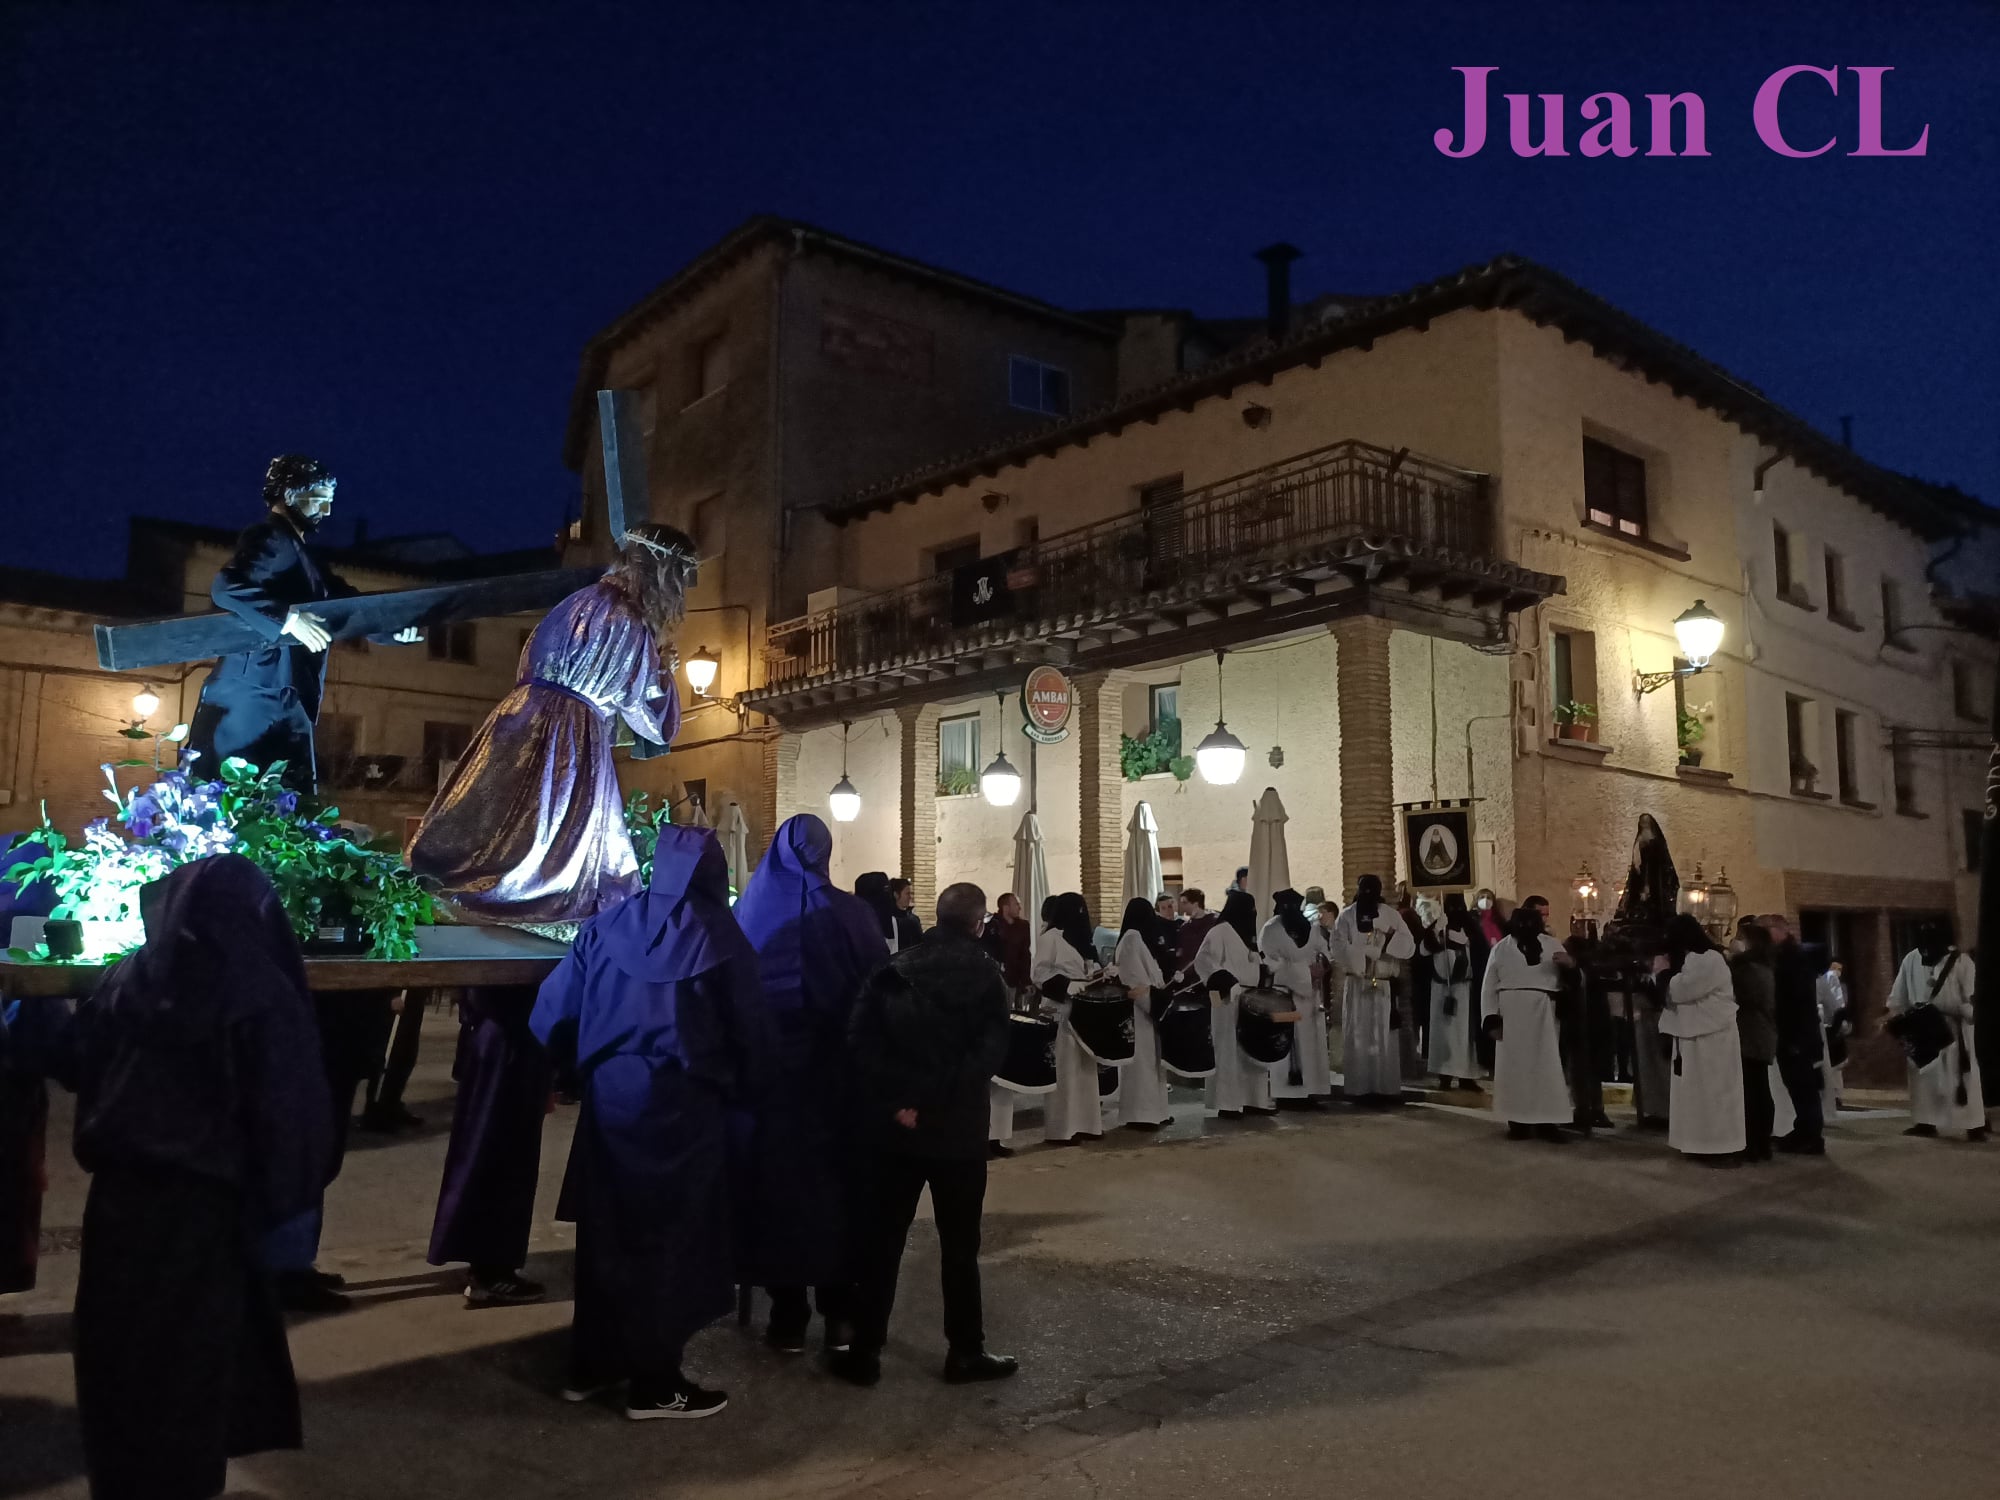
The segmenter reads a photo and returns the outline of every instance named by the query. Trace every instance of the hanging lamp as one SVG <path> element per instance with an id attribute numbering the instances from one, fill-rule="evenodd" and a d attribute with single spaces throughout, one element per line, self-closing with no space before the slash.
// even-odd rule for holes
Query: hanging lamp
<path id="1" fill-rule="evenodd" d="M 1227 785 L 1236 783 L 1241 777 L 1247 758 L 1247 751 L 1242 741 L 1227 730 L 1222 711 L 1222 674 L 1224 651 L 1217 649 L 1216 654 L 1218 677 L 1218 718 L 1215 730 L 1196 747 L 1195 756 L 1197 766 L 1204 780 L 1210 784 Z"/>
<path id="2" fill-rule="evenodd" d="M 1003 690 L 995 694 L 999 709 L 999 736 L 1002 747 L 993 762 L 981 773 L 980 786 L 983 797 L 991 806 L 1010 807 L 1018 800 L 1022 785 L 1022 777 L 1007 759 L 1004 750 L 1004 733 L 1006 717 L 1006 694 Z"/>
<path id="3" fill-rule="evenodd" d="M 842 775 L 828 794 L 829 811 L 835 822 L 850 823 L 858 817 L 862 803 L 861 795 L 848 777 L 848 753 L 849 723 L 842 721 Z"/>

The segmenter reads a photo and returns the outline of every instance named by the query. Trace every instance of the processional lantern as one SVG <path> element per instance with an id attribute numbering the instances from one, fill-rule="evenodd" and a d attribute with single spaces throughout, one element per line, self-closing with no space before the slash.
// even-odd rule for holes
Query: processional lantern
<path id="1" fill-rule="evenodd" d="M 1717 878 L 1707 887 L 1706 902 L 1708 909 L 1706 926 L 1712 937 L 1722 938 L 1728 935 L 1735 923 L 1738 911 L 1738 896 L 1727 880 L 1726 867 L 1719 865 Z"/>

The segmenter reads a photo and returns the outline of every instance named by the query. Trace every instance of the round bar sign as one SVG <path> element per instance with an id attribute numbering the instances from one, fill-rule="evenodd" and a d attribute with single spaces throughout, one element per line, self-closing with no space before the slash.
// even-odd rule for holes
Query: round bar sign
<path id="1" fill-rule="evenodd" d="M 1074 689 L 1068 678 L 1057 668 L 1043 664 L 1030 672 L 1023 686 L 1021 698 L 1025 720 L 1024 731 L 1031 739 L 1044 744 L 1055 744 L 1066 738 L 1075 703 Z"/>

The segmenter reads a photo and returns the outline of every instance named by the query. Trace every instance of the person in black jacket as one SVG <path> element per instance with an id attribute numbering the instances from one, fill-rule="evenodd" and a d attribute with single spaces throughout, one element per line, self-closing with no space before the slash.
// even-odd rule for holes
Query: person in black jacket
<path id="1" fill-rule="evenodd" d="M 1797 1120 L 1791 1133 L 1773 1142 L 1775 1149 L 1795 1154 L 1824 1155 L 1821 1064 L 1824 1053 L 1824 1038 L 1819 1019 L 1816 973 L 1812 962 L 1781 913 L 1762 918 L 1773 944 L 1777 1037 L 1777 1061 L 1780 1074 L 1794 1107 Z"/>
<path id="2" fill-rule="evenodd" d="M 248 623 L 264 640 L 261 646 L 219 658 L 204 683 L 190 729 L 186 752 L 197 775 L 216 779 L 223 761 L 238 756 L 263 769 L 283 760 L 285 786 L 309 796 L 317 787 L 312 734 L 322 700 L 330 630 L 308 605 L 358 592 L 315 556 L 306 539 L 331 513 L 336 480 L 323 462 L 300 455 L 282 455 L 270 461 L 263 485 L 268 518 L 243 532 L 232 559 L 217 574 L 210 588 L 214 603 Z M 409 644 L 422 639 L 422 631 L 413 626 L 379 639 Z"/>
<path id="3" fill-rule="evenodd" d="M 853 1012 L 849 1030 L 850 1056 L 856 1078 L 853 1343 L 829 1355 L 831 1372 L 855 1385 L 875 1385 L 908 1232 L 924 1188 L 929 1186 L 940 1247 L 945 1330 L 949 1347 L 943 1378 L 955 1384 L 1014 1375 L 1017 1361 L 985 1352 L 978 1255 L 988 1156 L 988 1082 L 1006 1054 L 1010 1004 L 1001 970 L 978 943 L 986 896 L 974 885 L 957 883 L 939 895 L 936 927 L 877 974 Z"/>

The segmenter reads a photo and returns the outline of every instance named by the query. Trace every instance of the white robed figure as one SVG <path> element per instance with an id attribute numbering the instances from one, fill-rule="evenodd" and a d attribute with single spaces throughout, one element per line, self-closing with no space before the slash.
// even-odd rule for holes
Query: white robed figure
<path id="1" fill-rule="evenodd" d="M 1427 1064 L 1446 1089 L 1461 1085 L 1476 1092 L 1483 1071 L 1479 1061 L 1476 1033 L 1478 1017 L 1472 994 L 1471 932 L 1474 919 L 1461 893 L 1453 892 L 1445 895 L 1442 913 L 1426 935 L 1423 946 L 1432 968 L 1431 1008 Z"/>
<path id="2" fill-rule="evenodd" d="M 1230 891 L 1219 919 L 1207 928 L 1190 966 L 1212 997 L 1211 1020 L 1216 1067 L 1205 1083 L 1205 1106 L 1219 1116 L 1233 1119 L 1247 1110 L 1262 1113 L 1274 1112 L 1267 1066 L 1247 1057 L 1240 1048 L 1237 1032 L 1239 992 L 1259 983 L 1260 963 L 1250 944 L 1254 935 L 1255 903 L 1247 891 Z"/>
<path id="3" fill-rule="evenodd" d="M 1491 949 L 1483 981 L 1480 1009 L 1485 1016 L 1498 1016 L 1500 1029 L 1495 1051 L 1492 1109 L 1516 1139 L 1535 1133 L 1548 1140 L 1563 1140 L 1559 1127 L 1573 1119 L 1573 1107 L 1562 1068 L 1557 1017 L 1560 968 L 1569 958 L 1545 931 L 1541 907 L 1526 901 L 1510 916 L 1505 935 Z"/>
<path id="4" fill-rule="evenodd" d="M 1352 1102 L 1392 1102 L 1400 1099 L 1402 1091 L 1401 1054 L 1394 1032 L 1392 979 L 1401 963 L 1415 955 L 1415 942 L 1396 910 L 1383 902 L 1380 879 L 1364 874 L 1357 883 L 1355 901 L 1340 913 L 1331 942 L 1345 976 L 1342 1004 L 1343 1062 L 1343 1095 Z"/>
<path id="5" fill-rule="evenodd" d="M 1852 1028 L 1842 962 L 1835 959 L 1824 974 L 1820 975 L 1815 986 L 1822 1030 L 1826 1038 L 1827 1055 L 1822 1064 L 1822 1112 L 1824 1124 L 1833 1124 L 1837 1116 L 1844 1064 L 1836 1064 L 1833 1060 L 1837 1037 L 1850 1036 Z"/>
<path id="6" fill-rule="evenodd" d="M 1264 926 L 1259 937 L 1259 950 L 1277 988 L 1290 992 L 1301 1018 L 1293 1024 L 1293 1053 L 1287 1060 L 1268 1066 L 1273 1098 L 1313 1100 L 1332 1096 L 1326 1018 L 1312 970 L 1323 949 L 1314 926 L 1304 913 L 1303 897 L 1287 887 L 1274 895 L 1275 914 Z M 1290 1082 L 1293 1067 L 1298 1069 L 1299 1083 Z"/>
<path id="7" fill-rule="evenodd" d="M 1139 894 L 1128 900 L 1113 961 L 1114 970 L 1134 1004 L 1134 1043 L 1132 1060 L 1121 1069 L 1119 1116 L 1126 1127 L 1152 1129 L 1171 1123 L 1167 1075 L 1161 1062 L 1158 1035 L 1149 1009 L 1156 994 L 1166 988 L 1166 980 L 1152 944 L 1167 941 L 1166 924 L 1157 916 L 1152 899 Z"/>
<path id="8" fill-rule="evenodd" d="M 1037 940 L 1031 979 L 1059 1020 L 1056 1048 L 1056 1090 L 1044 1098 L 1044 1138 L 1050 1144 L 1067 1144 L 1079 1138 L 1099 1139 L 1104 1131 L 1104 1113 L 1099 1095 L 1098 1064 L 1078 1038 L 1070 1024 L 1074 993 L 1103 972 L 1095 960 L 1094 931 L 1084 897 L 1070 892 L 1052 899 L 1048 922 Z"/>
<path id="9" fill-rule="evenodd" d="M 1683 913 L 1675 917 L 1667 929 L 1667 953 L 1654 960 L 1663 987 L 1660 1032 L 1671 1039 L 1673 1055 L 1670 1071 L 1669 1145 L 1689 1156 L 1721 1158 L 1741 1153 L 1746 1145 L 1743 1079 L 1733 980 L 1726 959 L 1693 916 Z"/>
<path id="10" fill-rule="evenodd" d="M 1908 1133 L 1930 1135 L 1947 1130 L 1967 1132 L 1969 1139 L 1984 1140 L 1987 1128 L 1982 1082 L 1976 1054 L 1973 999 L 1975 973 L 1974 960 L 1950 944 L 1940 925 L 1927 927 L 1916 948 L 1904 956 L 1886 1004 L 1892 1016 L 1907 1016 L 1920 1005 L 1931 1004 L 1946 1023 L 1951 1040 L 1925 1067 L 1908 1066 L 1913 1125 Z"/>

